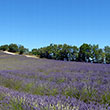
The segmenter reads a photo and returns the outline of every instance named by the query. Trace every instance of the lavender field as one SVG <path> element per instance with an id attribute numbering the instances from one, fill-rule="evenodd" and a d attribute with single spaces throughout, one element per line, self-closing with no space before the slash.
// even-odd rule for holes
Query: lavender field
<path id="1" fill-rule="evenodd" d="M 1 52 L 0 53 L 0 110 L 110 110 L 110 65 L 108 64 L 92 64 L 88 63 L 70 62 L 59 61 L 43 59 L 28 58 L 24 56 L 14 55 L 8 55 Z"/>

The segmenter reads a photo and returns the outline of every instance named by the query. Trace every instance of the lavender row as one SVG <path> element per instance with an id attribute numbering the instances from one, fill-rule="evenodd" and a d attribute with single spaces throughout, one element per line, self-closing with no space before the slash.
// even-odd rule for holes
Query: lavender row
<path id="1" fill-rule="evenodd" d="M 76 73 L 72 74 L 68 73 L 64 74 L 63 72 L 62 74 L 56 73 L 52 73 L 47 75 L 41 74 L 37 74 L 37 76 L 35 77 L 36 74 L 34 72 L 33 74 L 28 72 L 23 73 L 19 71 L 1 71 L 0 74 L 1 78 L 1 82 L 0 84 L 6 87 L 20 91 L 28 92 L 33 94 L 42 95 L 63 95 L 77 98 L 86 102 L 94 101 L 98 102 L 102 104 L 103 103 L 108 104 L 110 100 L 109 98 L 110 96 L 110 92 L 109 94 L 110 88 L 110 74 L 96 73 L 98 74 L 92 73 Z M 27 76 L 28 74 L 28 78 Z"/>
<path id="2" fill-rule="evenodd" d="M 26 93 L 14 91 L 7 88 L 1 87 L 0 85 L 0 93 L 3 94 L 2 100 L 0 100 L 0 108 L 4 109 L 5 110 L 5 109 L 14 110 L 17 106 L 18 108 L 18 110 L 47 110 L 107 110 L 107 109 L 109 110 L 109 106 L 108 109 L 106 106 L 98 104 L 96 104 L 93 102 L 87 104 L 81 101 L 74 98 L 67 97 L 59 95 L 55 96 L 57 97 L 51 96 L 46 96 L 32 95 L 27 93 L 26 95 Z"/>

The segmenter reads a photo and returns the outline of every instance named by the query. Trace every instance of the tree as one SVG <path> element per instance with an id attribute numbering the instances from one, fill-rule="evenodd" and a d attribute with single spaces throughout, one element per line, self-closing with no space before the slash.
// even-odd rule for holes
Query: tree
<path id="1" fill-rule="evenodd" d="M 51 54 L 52 58 L 53 59 L 57 59 L 58 52 L 58 48 L 57 44 L 51 44 L 52 52 Z"/>
<path id="2" fill-rule="evenodd" d="M 8 45 L 2 45 L 1 47 L 0 45 L 0 50 L 7 51 L 8 51 L 9 48 Z"/>
<path id="3" fill-rule="evenodd" d="M 32 49 L 32 54 L 34 55 L 38 55 L 38 49 Z"/>
<path id="4" fill-rule="evenodd" d="M 68 45 L 66 44 L 62 45 L 58 45 L 58 55 L 60 60 L 68 60 L 68 52 L 69 54 L 68 49 Z"/>
<path id="5" fill-rule="evenodd" d="M 98 62 L 99 56 L 99 45 L 92 45 L 91 48 L 91 57 L 93 61 L 94 62 Z"/>
<path id="6" fill-rule="evenodd" d="M 79 50 L 79 54 L 78 57 L 79 61 L 83 61 L 88 62 L 90 57 L 91 57 L 91 45 L 85 44 L 84 42 L 84 44 L 80 46 Z"/>
<path id="7" fill-rule="evenodd" d="M 98 52 L 98 63 L 103 63 L 104 61 L 104 54 L 103 49 L 99 49 Z"/>
<path id="8" fill-rule="evenodd" d="M 39 49 L 38 50 L 38 54 L 40 57 L 41 58 L 49 58 L 47 57 L 48 55 L 48 50 L 47 52 L 46 47 L 44 47 Z"/>
<path id="9" fill-rule="evenodd" d="M 12 52 L 18 52 L 18 50 L 19 50 L 17 45 L 15 44 L 10 44 L 9 46 L 9 50 L 7 51 Z"/>
<path id="10" fill-rule="evenodd" d="M 78 52 L 79 50 L 77 46 L 72 46 L 70 52 L 71 50 L 71 56 L 72 56 L 71 60 L 73 61 L 77 61 L 78 59 Z"/>
<path id="11" fill-rule="evenodd" d="M 106 63 L 110 63 L 110 46 L 105 46 L 104 49 L 105 55 Z"/>
<path id="12" fill-rule="evenodd" d="M 53 47 L 53 44 L 51 44 L 45 48 L 45 54 L 46 58 L 51 59 L 52 59 L 53 55 L 53 49 L 52 51 Z"/>
<path id="13" fill-rule="evenodd" d="M 22 54 L 27 52 L 27 51 L 26 47 L 25 49 L 23 45 L 19 45 L 18 50 L 19 50 L 19 54 Z"/>

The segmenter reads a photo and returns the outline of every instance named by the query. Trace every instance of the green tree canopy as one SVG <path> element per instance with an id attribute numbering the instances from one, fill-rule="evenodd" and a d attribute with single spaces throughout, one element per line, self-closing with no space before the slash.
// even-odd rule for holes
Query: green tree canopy
<path id="1" fill-rule="evenodd" d="M 9 47 L 9 52 L 18 52 L 19 49 L 18 48 L 17 44 L 10 44 Z"/>
<path id="2" fill-rule="evenodd" d="M 23 45 L 19 45 L 18 48 L 19 54 L 22 54 L 27 52 L 29 50 L 25 48 L 24 47 Z"/>
<path id="3" fill-rule="evenodd" d="M 104 50 L 105 54 L 106 63 L 110 63 L 110 46 L 105 46 Z"/>
<path id="4" fill-rule="evenodd" d="M 84 44 L 80 46 L 79 51 L 79 61 L 83 61 L 88 62 L 90 57 L 91 57 L 91 45 L 84 43 Z"/>
<path id="5" fill-rule="evenodd" d="M 9 47 L 8 45 L 2 45 L 1 47 L 0 45 L 0 50 L 7 51 L 8 51 Z"/>

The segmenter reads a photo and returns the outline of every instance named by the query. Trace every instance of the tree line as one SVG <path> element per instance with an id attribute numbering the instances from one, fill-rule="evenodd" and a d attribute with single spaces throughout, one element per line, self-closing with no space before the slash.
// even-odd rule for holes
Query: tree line
<path id="1" fill-rule="evenodd" d="M 22 45 L 12 44 L 8 45 L 4 45 L 0 46 L 0 50 L 12 52 L 18 52 L 20 54 L 28 54 L 35 55 L 41 58 L 53 59 L 57 60 L 70 61 L 75 61 L 86 62 L 101 63 L 105 63 L 109 64 L 110 62 L 110 46 L 105 46 L 103 50 L 101 47 L 100 49 L 98 43 L 97 45 L 93 45 L 85 43 L 83 44 L 78 48 L 77 46 L 73 46 L 65 44 L 61 45 L 63 44 L 51 44 L 48 46 L 39 48 L 35 48 L 30 51 Z"/>
<path id="2" fill-rule="evenodd" d="M 73 46 L 65 44 L 61 45 L 63 44 L 51 44 L 48 46 L 37 49 L 32 49 L 31 53 L 40 57 L 41 58 L 45 58 L 58 60 L 71 61 L 89 62 L 98 63 L 108 63 L 106 64 L 110 63 L 110 46 L 105 46 L 104 49 L 99 48 L 99 47 L 98 43 L 97 45 L 93 45 L 84 43 L 85 44 L 83 44 L 78 48 L 77 46 Z"/>
<path id="3" fill-rule="evenodd" d="M 29 53 L 29 50 L 22 45 L 13 44 L 13 43 L 9 45 L 5 44 L 7 45 L 2 45 L 0 46 L 0 50 L 7 51 L 15 53 L 24 54 L 25 53 Z"/>

